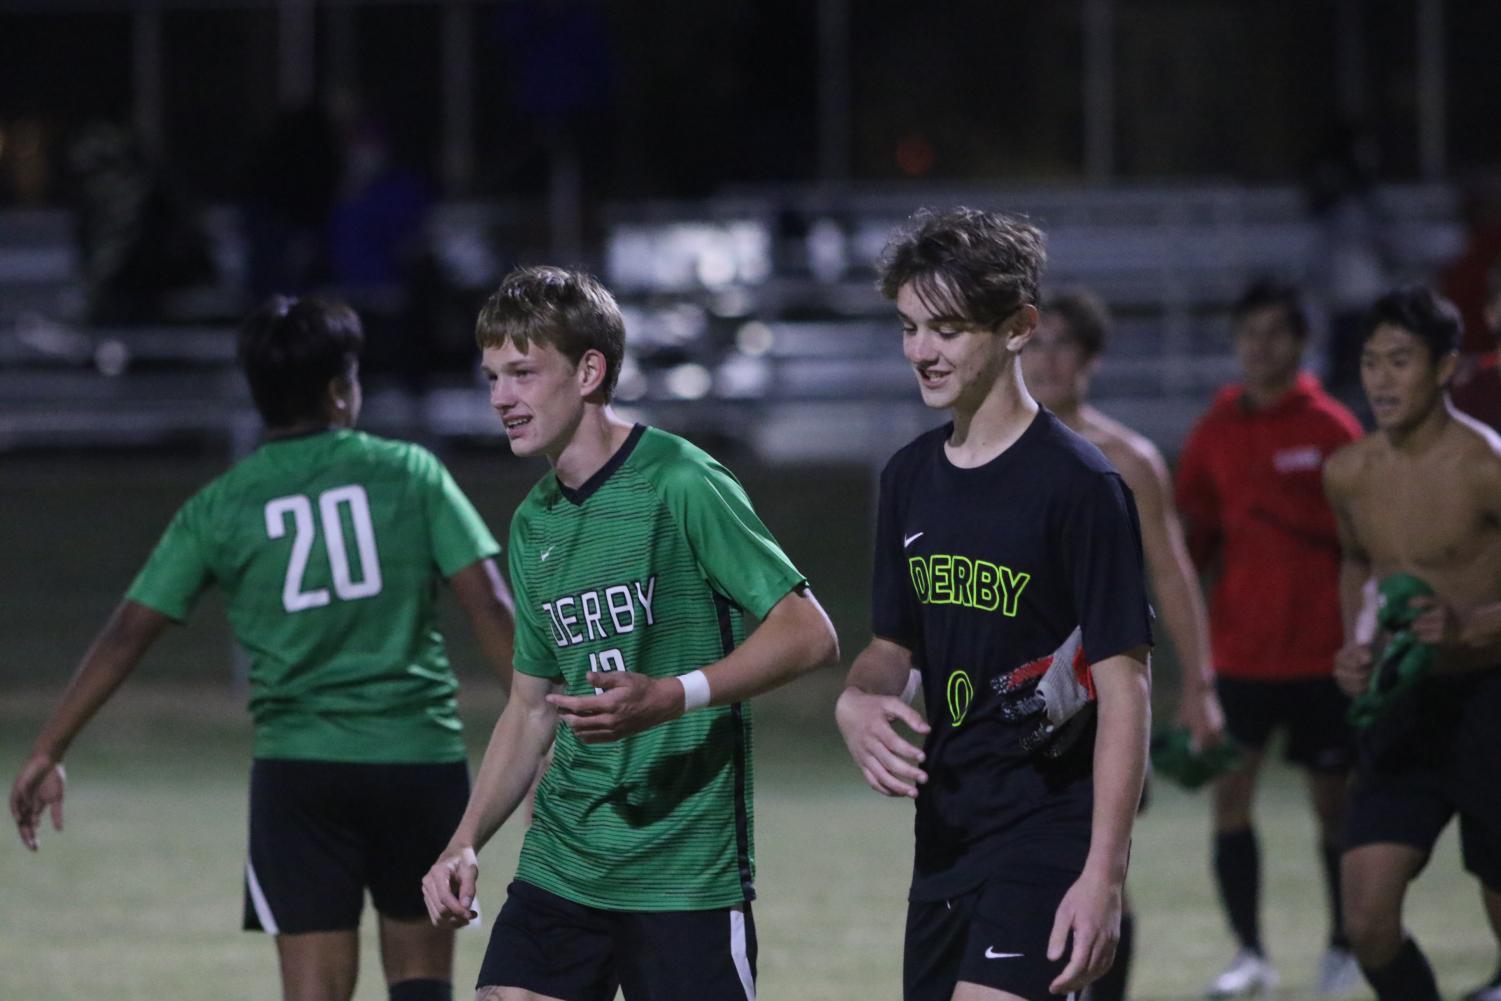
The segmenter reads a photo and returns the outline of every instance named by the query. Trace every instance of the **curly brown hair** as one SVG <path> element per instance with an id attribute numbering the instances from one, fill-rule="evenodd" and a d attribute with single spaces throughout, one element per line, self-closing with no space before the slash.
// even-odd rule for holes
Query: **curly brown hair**
<path id="1" fill-rule="evenodd" d="M 936 313 L 966 319 L 983 327 L 995 327 L 1022 305 L 1037 305 L 1046 256 L 1043 233 L 1021 217 L 958 207 L 943 211 L 919 210 L 890 238 L 877 265 L 879 290 L 887 299 L 895 300 L 901 288 L 911 283 L 919 296 Z"/>

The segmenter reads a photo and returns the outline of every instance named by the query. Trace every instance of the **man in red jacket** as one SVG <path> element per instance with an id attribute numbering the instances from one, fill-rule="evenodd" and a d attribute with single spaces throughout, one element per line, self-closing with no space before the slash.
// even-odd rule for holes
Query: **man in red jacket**
<path id="1" fill-rule="evenodd" d="M 1501 353 L 1497 349 L 1501 344 L 1501 262 L 1491 269 L 1488 279 L 1488 295 L 1483 313 L 1486 332 L 1489 336 L 1488 349 L 1480 354 L 1462 355 L 1450 384 L 1451 399 L 1456 408 L 1501 432 L 1501 366 L 1497 366 Z"/>
<path id="2" fill-rule="evenodd" d="M 1211 998 L 1228 998 L 1272 989 L 1279 979 L 1266 954 L 1259 923 L 1260 861 L 1251 808 L 1256 781 L 1270 734 L 1286 726 L 1288 760 L 1306 769 L 1329 893 L 1331 933 L 1317 978 L 1320 995 L 1340 994 L 1359 984 L 1359 975 L 1340 921 L 1339 847 L 1352 749 L 1344 718 L 1347 703 L 1332 679 L 1333 656 L 1342 643 L 1338 590 L 1340 553 L 1336 526 L 1322 489 L 1322 469 L 1327 456 L 1362 434 L 1357 420 L 1300 367 L 1309 326 L 1296 288 L 1264 280 L 1251 286 L 1235 305 L 1232 318 L 1243 383 L 1223 388 L 1184 444 L 1175 493 L 1195 562 L 1215 580 L 1210 611 L 1211 647 L 1227 729 L 1244 750 L 1240 766 L 1219 779 L 1214 790 L 1214 871 L 1239 952 L 1208 990 Z"/>

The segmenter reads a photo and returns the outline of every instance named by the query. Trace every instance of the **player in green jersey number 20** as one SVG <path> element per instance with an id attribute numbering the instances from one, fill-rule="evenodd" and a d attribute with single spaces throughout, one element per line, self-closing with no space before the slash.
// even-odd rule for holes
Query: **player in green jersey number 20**
<path id="1" fill-rule="evenodd" d="M 497 722 L 463 820 L 422 884 L 431 917 L 442 928 L 473 919 L 478 851 L 518 807 L 556 735 L 555 759 L 537 789 L 534 818 L 478 979 L 479 997 L 488 1001 L 609 999 L 622 987 L 628 999 L 754 999 L 755 969 L 749 708 L 744 701 L 837 659 L 837 641 L 829 620 L 726 469 L 680 437 L 618 420 L 609 405 L 624 350 L 624 324 L 611 294 L 586 274 L 541 266 L 511 273 L 481 311 L 477 333 L 490 394 L 515 455 L 546 457 L 552 467 L 514 514 L 508 559 L 517 603 L 516 673 L 509 703 Z"/>
<path id="2" fill-rule="evenodd" d="M 469 782 L 454 700 L 456 682 L 435 624 L 435 582 L 446 577 L 501 683 L 509 684 L 513 637 L 512 602 L 493 559 L 499 547 L 442 465 L 424 448 L 354 432 L 362 400 L 356 359 L 364 339 L 357 316 L 342 304 L 276 298 L 256 312 L 241 329 L 238 353 L 267 432 L 263 445 L 184 504 L 84 660 L 40 733 L 11 790 L 10 806 L 24 843 L 34 851 L 44 811 L 61 830 L 65 751 L 171 622 L 186 619 L 197 596 L 212 582 L 222 590 L 236 636 L 250 655 L 250 706 L 255 724 L 248 862 L 245 873 L 245 928 L 275 934 L 286 999 L 339 1001 L 353 994 L 358 962 L 357 928 L 367 887 L 379 913 L 383 963 L 393 1001 L 445 1001 L 451 997 L 452 932 L 426 922 L 417 883 L 463 808 Z"/>

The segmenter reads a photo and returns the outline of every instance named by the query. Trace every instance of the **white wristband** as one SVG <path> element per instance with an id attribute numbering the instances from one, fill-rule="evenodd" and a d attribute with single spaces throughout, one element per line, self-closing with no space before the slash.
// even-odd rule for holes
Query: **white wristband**
<path id="1" fill-rule="evenodd" d="M 684 691 L 684 711 L 687 712 L 702 708 L 709 704 L 711 695 L 709 683 L 702 670 L 695 670 L 677 677 Z"/>
<path id="2" fill-rule="evenodd" d="M 460 857 L 461 861 L 466 864 L 477 868 L 477 856 L 472 846 L 467 846 L 461 850 Z"/>
<path id="3" fill-rule="evenodd" d="M 920 671 L 914 668 L 910 670 L 908 679 L 900 698 L 906 704 L 911 705 L 920 690 L 922 677 Z"/>

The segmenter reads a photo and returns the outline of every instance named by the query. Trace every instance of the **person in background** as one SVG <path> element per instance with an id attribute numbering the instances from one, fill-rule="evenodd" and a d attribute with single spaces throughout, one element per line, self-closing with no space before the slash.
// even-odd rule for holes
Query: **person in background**
<path id="1" fill-rule="evenodd" d="M 1497 263 L 1489 273 L 1489 292 L 1483 312 L 1485 327 L 1490 336 L 1488 351 L 1460 357 L 1450 386 L 1451 399 L 1456 409 L 1501 432 L 1501 370 L 1498 366 L 1498 349 L 1501 345 L 1501 263 Z"/>
<path id="2" fill-rule="evenodd" d="M 1149 440 L 1099 411 L 1088 402 L 1091 383 L 1110 333 L 1111 319 L 1105 305 L 1089 291 L 1073 287 L 1045 297 L 1038 328 L 1022 356 L 1026 384 L 1036 400 L 1101 451 L 1121 475 L 1136 501 L 1149 579 L 1156 606 L 1181 667 L 1177 722 L 1188 729 L 1195 746 L 1206 748 L 1220 743 L 1225 722 L 1215 689 L 1203 595 L 1173 502 L 1171 479 L 1161 453 Z M 1128 898 L 1123 908 L 1120 943 L 1112 970 L 1090 987 L 1092 1001 L 1119 1001 L 1125 997 L 1133 951 L 1135 922 Z"/>
<path id="3" fill-rule="evenodd" d="M 1452 408 L 1444 390 L 1458 361 L 1461 321 L 1456 307 L 1423 286 L 1407 286 L 1384 295 L 1368 312 L 1361 358 L 1362 379 L 1378 429 L 1332 456 L 1324 472 L 1327 492 L 1338 521 L 1342 551 L 1340 582 L 1346 641 L 1336 656 L 1336 678 L 1351 696 L 1367 691 L 1379 649 L 1357 625 L 1367 582 L 1406 573 L 1432 593 L 1411 599 L 1410 637 L 1431 651 L 1432 663 L 1397 704 L 1361 732 L 1343 864 L 1346 919 L 1356 956 L 1379 1001 L 1440 1001 L 1433 969 L 1401 919 L 1407 889 L 1426 865 L 1439 834 L 1457 814 L 1464 868 L 1478 878 L 1491 925 L 1501 938 L 1501 800 L 1494 791 L 1501 762 L 1501 499 L 1501 436 Z M 1495 980 L 1466 996 L 1489 1000 L 1501 994 Z"/>
<path id="4" fill-rule="evenodd" d="M 354 431 L 363 402 L 357 362 L 364 338 L 356 313 L 340 303 L 274 297 L 249 317 L 239 334 L 239 357 L 266 430 L 262 446 L 186 501 L 89 651 L 38 736 L 10 791 L 10 808 L 24 844 L 36 851 L 43 813 L 61 830 L 65 754 L 84 726 L 123 683 L 170 623 L 186 621 L 198 597 L 212 583 L 222 591 L 235 635 L 250 655 L 250 708 L 254 723 L 248 859 L 244 871 L 244 928 L 274 935 L 285 1001 L 346 1001 L 353 995 L 358 965 L 358 928 L 367 889 L 378 913 L 382 960 L 391 1001 L 451 1001 L 453 932 L 429 926 L 420 889 L 422 875 L 462 811 L 468 791 L 467 757 L 455 704 L 456 683 L 435 618 L 440 585 L 446 584 L 465 612 L 484 656 L 504 686 L 510 685 L 513 629 L 511 598 L 494 561 L 500 547 L 440 461 L 423 448 Z"/>
<path id="5" fill-rule="evenodd" d="M 1323 493 L 1321 473 L 1328 456 L 1360 436 L 1359 422 L 1301 367 L 1310 329 L 1297 288 L 1274 281 L 1253 282 L 1232 308 L 1234 343 L 1243 381 L 1223 388 L 1186 440 L 1177 474 L 1176 499 L 1194 561 L 1214 582 L 1210 609 L 1211 649 L 1227 731 L 1243 749 L 1238 765 L 1217 779 L 1213 791 L 1214 875 L 1239 950 L 1209 988 L 1208 997 L 1225 999 L 1273 989 L 1280 979 L 1267 954 L 1260 921 L 1261 857 L 1251 809 L 1266 747 L 1274 730 L 1287 729 L 1287 759 L 1306 771 L 1328 893 L 1329 935 L 1315 982 L 1320 995 L 1339 995 L 1357 986 L 1359 977 L 1341 918 L 1339 860 L 1352 749 L 1346 720 L 1347 702 L 1332 678 L 1333 655 L 1341 645 L 1338 587 L 1339 549 L 1334 520 Z"/>

